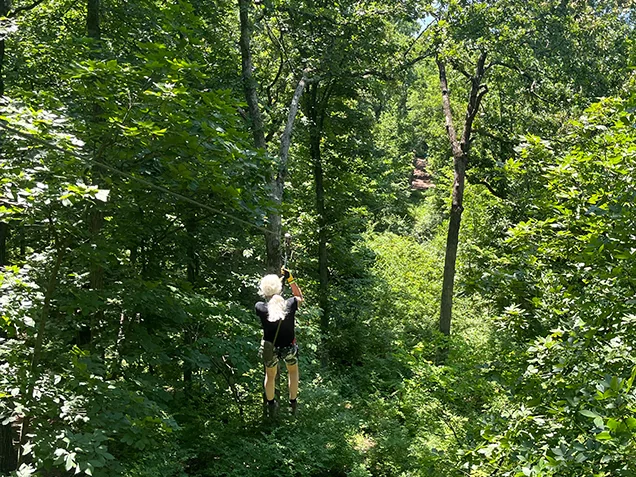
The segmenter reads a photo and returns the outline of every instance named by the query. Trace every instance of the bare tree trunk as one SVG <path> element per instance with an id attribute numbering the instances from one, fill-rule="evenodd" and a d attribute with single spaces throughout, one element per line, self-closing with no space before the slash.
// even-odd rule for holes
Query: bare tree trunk
<path id="1" fill-rule="evenodd" d="M 282 265 L 282 253 L 281 246 L 282 230 L 281 209 L 285 182 L 288 170 L 287 166 L 294 122 L 299 108 L 299 102 L 304 90 L 307 80 L 306 73 L 304 73 L 296 88 L 290 104 L 286 126 L 281 136 L 277 171 L 274 175 L 272 181 L 272 197 L 275 204 L 275 209 L 268 214 L 268 230 L 271 232 L 265 235 L 267 255 L 267 269 L 269 273 L 278 273 Z"/>
<path id="2" fill-rule="evenodd" d="M 253 65 L 250 47 L 251 39 L 251 28 L 249 18 L 249 11 L 251 4 L 251 0 L 239 0 L 239 9 L 241 30 L 239 43 L 242 57 L 242 76 L 244 89 L 255 147 L 262 150 L 266 150 L 266 141 L 262 116 L 258 100 L 257 83 L 253 76 Z M 277 209 L 268 214 L 268 228 L 269 232 L 265 234 L 266 258 L 266 268 L 268 273 L 278 273 L 282 262 L 281 245 L 281 219 L 277 192 L 276 175 L 274 173 L 272 181 L 273 189 L 271 194 Z M 282 201 L 282 190 L 279 195 Z"/>
<path id="3" fill-rule="evenodd" d="M 459 234 L 463 209 L 463 198 L 465 183 L 465 170 L 466 158 L 463 156 L 454 160 L 455 166 L 451 209 L 446 243 L 441 305 L 441 312 L 439 324 L 440 331 L 446 335 L 450 335 L 452 305 L 457 252 L 459 241 Z"/>
<path id="4" fill-rule="evenodd" d="M 438 58 L 437 62 L 439 73 L 443 109 L 446 129 L 452 151 L 454 166 L 454 178 L 452 194 L 452 202 L 446 246 L 439 326 L 440 331 L 446 335 L 450 335 L 455 271 L 461 221 L 461 217 L 463 210 L 463 199 L 465 183 L 465 174 L 469 155 L 473 121 L 478 111 L 481 100 L 488 90 L 482 83 L 486 70 L 485 64 L 486 52 L 482 52 L 477 63 L 475 74 L 471 79 L 471 89 L 461 139 L 457 138 L 453 122 L 445 63 Z"/>
<path id="5" fill-rule="evenodd" d="M 265 235 L 266 255 L 266 268 L 269 273 L 278 273 L 282 264 L 282 250 L 281 246 L 282 224 L 280 210 L 282 203 L 285 179 L 287 174 L 287 165 L 293 127 L 299 104 L 300 99 L 307 83 L 307 71 L 304 71 L 290 103 L 287 122 L 281 137 L 277 170 L 272 175 L 271 181 L 272 197 L 274 208 L 268 215 L 268 231 Z M 241 33 L 239 41 L 242 59 L 242 76 L 245 95 L 248 108 L 255 148 L 266 150 L 266 140 L 264 130 L 264 125 L 258 99 L 257 84 L 253 76 L 253 65 L 250 47 L 251 39 L 251 28 L 249 18 L 249 11 L 251 4 L 251 0 L 239 0 Z"/>

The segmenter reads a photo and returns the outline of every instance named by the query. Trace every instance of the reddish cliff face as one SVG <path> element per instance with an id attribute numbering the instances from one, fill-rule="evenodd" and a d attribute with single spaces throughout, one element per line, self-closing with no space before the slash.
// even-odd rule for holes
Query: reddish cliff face
<path id="1" fill-rule="evenodd" d="M 416 157 L 413 161 L 413 170 L 411 175 L 410 184 L 412 189 L 419 190 L 426 190 L 435 187 L 432 176 L 428 171 L 428 165 L 426 159 Z"/>

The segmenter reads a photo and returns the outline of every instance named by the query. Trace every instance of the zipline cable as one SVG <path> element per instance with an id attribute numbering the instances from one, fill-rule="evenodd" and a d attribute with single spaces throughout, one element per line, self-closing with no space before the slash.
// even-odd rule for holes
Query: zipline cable
<path id="1" fill-rule="evenodd" d="M 97 160 L 85 157 L 74 151 L 65 149 L 55 144 L 51 143 L 32 134 L 18 130 L 0 122 L 0 127 L 16 135 L 44 146 L 72 156 L 86 163 L 94 165 L 121 176 L 145 185 L 150 188 L 157 190 L 181 200 L 197 206 L 241 224 L 249 226 L 269 234 L 273 234 L 273 232 L 265 228 L 239 218 L 197 201 L 191 198 L 144 179 L 132 175 Z"/>
<path id="2" fill-rule="evenodd" d="M 64 148 L 38 137 L 33 134 L 15 129 L 0 121 L 0 128 L 4 129 L 9 132 L 24 139 L 32 141 L 48 148 L 56 150 L 64 154 L 68 154 L 80 160 L 85 163 L 94 165 L 131 180 L 135 181 L 148 187 L 157 190 L 181 200 L 197 206 L 209 211 L 227 218 L 237 223 L 249 226 L 272 236 L 274 233 L 266 228 L 244 220 L 200 202 L 196 200 L 156 184 L 148 180 L 137 177 L 97 160 L 86 157 L 72 150 L 64 149 Z M 327 224 L 317 230 L 330 227 L 356 219 L 357 217 L 350 217 L 342 220 Z M 368 211 L 371 213 L 375 212 L 385 207 L 383 205 Z"/>

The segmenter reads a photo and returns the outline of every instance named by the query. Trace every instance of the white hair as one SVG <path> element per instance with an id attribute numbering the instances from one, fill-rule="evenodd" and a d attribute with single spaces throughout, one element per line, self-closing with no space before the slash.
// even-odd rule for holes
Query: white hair
<path id="1" fill-rule="evenodd" d="M 263 277 L 260 283 L 259 294 L 268 300 L 267 306 L 268 310 L 268 321 L 275 322 L 284 319 L 285 315 L 285 299 L 280 295 L 282 291 L 282 285 L 280 277 L 274 274 L 270 274 Z"/>

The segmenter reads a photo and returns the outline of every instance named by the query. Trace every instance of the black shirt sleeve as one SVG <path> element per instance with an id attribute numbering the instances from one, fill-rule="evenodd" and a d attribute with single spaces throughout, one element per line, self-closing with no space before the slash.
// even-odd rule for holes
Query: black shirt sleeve
<path id="1" fill-rule="evenodd" d="M 295 297 L 292 297 L 286 300 L 286 304 L 287 314 L 289 314 L 294 315 L 296 311 L 298 308 L 298 302 Z"/>

